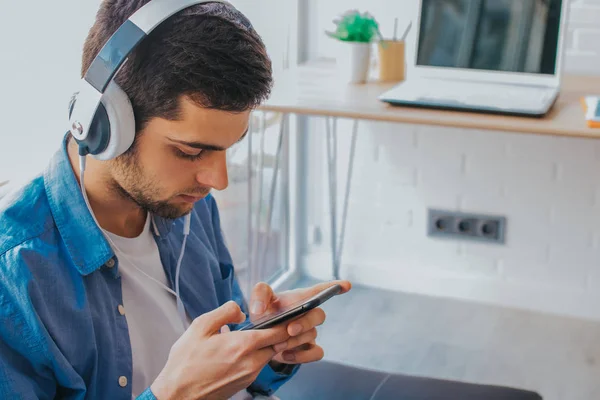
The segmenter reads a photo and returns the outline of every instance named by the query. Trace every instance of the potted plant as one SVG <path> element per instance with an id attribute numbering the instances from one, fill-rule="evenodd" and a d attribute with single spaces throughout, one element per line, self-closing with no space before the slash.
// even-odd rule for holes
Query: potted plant
<path id="1" fill-rule="evenodd" d="M 378 41 L 383 39 L 379 29 L 379 25 L 373 16 L 366 12 L 361 14 L 358 10 L 349 10 L 333 21 L 337 29 L 333 32 L 325 31 L 328 36 L 340 41 L 339 52 L 337 59 L 337 63 L 340 67 L 340 72 L 342 77 L 351 83 L 361 83 L 367 80 L 371 55 L 371 43 Z"/>

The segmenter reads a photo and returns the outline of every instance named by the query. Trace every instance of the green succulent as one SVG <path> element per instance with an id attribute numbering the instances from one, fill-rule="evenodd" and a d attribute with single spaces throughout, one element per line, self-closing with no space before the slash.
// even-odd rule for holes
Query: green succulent
<path id="1" fill-rule="evenodd" d="M 335 32 L 326 31 L 326 34 L 330 37 L 343 41 L 369 43 L 377 40 L 378 39 L 383 39 L 379 29 L 379 25 L 373 16 L 366 12 L 361 14 L 358 10 L 350 10 L 334 20 L 333 21 L 336 26 Z"/>

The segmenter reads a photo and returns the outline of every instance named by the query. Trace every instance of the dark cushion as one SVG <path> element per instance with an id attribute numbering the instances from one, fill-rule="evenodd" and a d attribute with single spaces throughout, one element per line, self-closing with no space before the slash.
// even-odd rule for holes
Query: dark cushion
<path id="1" fill-rule="evenodd" d="M 542 400 L 541 396 L 534 392 L 504 387 L 475 384 L 394 374 L 352 367 L 334 363 L 321 361 L 316 363 L 307 364 L 302 366 L 295 377 L 280 388 L 276 394 L 281 400 L 339 400 L 387 400 L 391 399 L 408 400 Z"/>

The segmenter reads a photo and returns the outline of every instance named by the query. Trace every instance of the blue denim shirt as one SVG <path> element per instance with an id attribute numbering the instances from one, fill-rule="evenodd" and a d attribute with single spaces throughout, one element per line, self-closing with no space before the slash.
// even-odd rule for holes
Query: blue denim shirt
<path id="1" fill-rule="evenodd" d="M 0 205 L 0 399 L 131 399 L 132 353 L 126 317 L 119 313 L 118 306 L 123 302 L 118 260 L 87 209 L 67 155 L 65 138 L 62 147 L 53 157 L 44 173 L 16 192 L 2 199 Z M 233 299 L 247 312 L 247 308 L 235 276 L 231 258 L 222 237 L 217 206 L 211 195 L 196 204 L 192 213 L 191 228 L 180 273 L 180 293 L 187 312 L 192 319 Z M 183 219 L 167 220 L 153 215 L 154 234 L 168 282 L 174 287 L 175 269 L 183 238 Z M 249 391 L 270 395 L 294 374 L 279 374 L 266 365 Z M 149 387 L 138 399 L 156 399 Z"/>

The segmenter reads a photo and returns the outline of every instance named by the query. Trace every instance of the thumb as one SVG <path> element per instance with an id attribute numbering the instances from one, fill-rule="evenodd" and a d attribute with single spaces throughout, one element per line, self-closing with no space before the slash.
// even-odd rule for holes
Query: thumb
<path id="1" fill-rule="evenodd" d="M 276 300 L 276 296 L 270 286 L 263 282 L 259 282 L 254 288 L 251 294 L 250 301 L 250 313 L 252 317 L 256 317 L 266 312 L 270 305 Z"/>
<path id="2" fill-rule="evenodd" d="M 198 317 L 194 320 L 192 325 L 194 325 L 201 335 L 210 336 L 219 332 L 224 325 L 235 323 L 237 324 L 245 321 L 246 317 L 237 303 L 233 301 L 229 301 L 213 311 L 208 312 Z"/>

